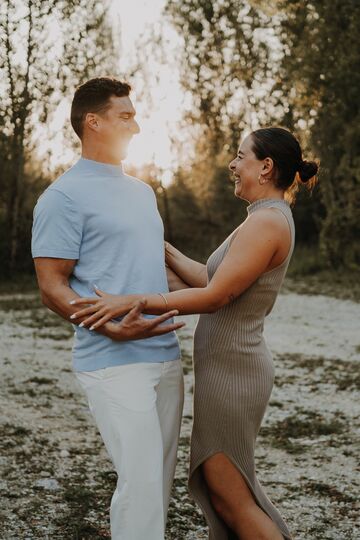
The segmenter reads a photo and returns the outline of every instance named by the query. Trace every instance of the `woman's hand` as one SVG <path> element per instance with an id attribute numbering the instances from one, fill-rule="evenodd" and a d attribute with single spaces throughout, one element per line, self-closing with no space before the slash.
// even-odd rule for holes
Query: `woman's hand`
<path id="1" fill-rule="evenodd" d="M 120 323 L 108 322 L 104 327 L 106 330 L 106 335 L 115 341 L 124 341 L 144 339 L 162 335 L 179 329 L 186 325 L 184 322 L 175 322 L 169 321 L 168 324 L 163 324 L 178 314 L 178 310 L 173 310 L 151 319 L 142 316 L 142 311 L 146 308 L 146 303 L 143 299 L 135 303 L 135 305 L 128 314 L 124 317 Z"/>
<path id="2" fill-rule="evenodd" d="M 169 290 L 171 292 L 184 289 L 189 288 L 189 285 L 184 282 L 168 265 L 166 269 L 167 278 Z"/>
<path id="3" fill-rule="evenodd" d="M 206 287 L 207 283 L 207 275 L 206 266 L 203 264 L 193 260 L 186 256 L 168 242 L 165 241 L 164 245 L 165 253 L 165 261 L 167 265 L 187 286 L 197 288 Z"/>
<path id="4" fill-rule="evenodd" d="M 112 319 L 124 315 L 130 311 L 141 297 L 140 295 L 127 295 L 121 296 L 109 294 L 95 288 L 96 297 L 88 298 L 79 298 L 70 302 L 71 305 L 88 306 L 71 315 L 70 319 L 76 321 L 76 319 L 89 315 L 78 327 L 86 327 L 90 326 L 89 330 L 94 330 L 102 326 Z"/>
<path id="5" fill-rule="evenodd" d="M 171 251 L 172 247 L 170 243 L 166 241 L 164 242 L 165 254 L 165 264 L 171 268 Z"/>

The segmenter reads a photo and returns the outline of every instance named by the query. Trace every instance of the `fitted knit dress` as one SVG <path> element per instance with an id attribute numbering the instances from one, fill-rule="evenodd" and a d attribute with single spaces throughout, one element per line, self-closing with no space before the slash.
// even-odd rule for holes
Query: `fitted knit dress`
<path id="1" fill-rule="evenodd" d="M 202 474 L 201 465 L 207 458 L 219 452 L 225 453 L 242 475 L 251 491 L 256 502 L 276 524 L 286 540 L 292 537 L 283 519 L 266 495 L 255 474 L 254 452 L 256 438 L 273 388 L 274 372 L 272 357 L 263 338 L 264 319 L 271 311 L 281 286 L 294 248 L 295 232 L 291 209 L 285 200 L 263 199 L 248 205 L 248 215 L 263 208 L 275 208 L 282 212 L 287 219 L 291 235 L 291 245 L 286 259 L 277 267 L 263 274 L 247 289 L 233 301 L 214 313 L 201 315 L 194 335 L 194 367 L 195 377 L 194 400 L 194 422 L 191 441 L 191 455 L 189 485 L 190 492 L 203 511 L 209 528 L 209 540 L 229 540 L 236 537 L 213 509 Z M 236 231 L 234 231 L 210 257 L 207 264 L 208 279 L 210 280 L 226 254 Z"/>

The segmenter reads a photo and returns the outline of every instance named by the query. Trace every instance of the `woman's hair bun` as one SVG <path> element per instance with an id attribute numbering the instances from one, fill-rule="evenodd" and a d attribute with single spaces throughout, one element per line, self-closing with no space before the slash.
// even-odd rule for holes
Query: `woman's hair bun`
<path id="1" fill-rule="evenodd" d="M 317 174 L 318 170 L 318 165 L 316 162 L 303 160 L 300 164 L 298 170 L 301 181 L 305 183 L 309 181 L 311 179 Z"/>

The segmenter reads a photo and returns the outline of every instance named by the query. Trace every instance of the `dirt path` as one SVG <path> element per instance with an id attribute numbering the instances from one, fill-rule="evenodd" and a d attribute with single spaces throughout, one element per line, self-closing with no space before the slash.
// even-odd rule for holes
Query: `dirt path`
<path id="1" fill-rule="evenodd" d="M 297 539 L 342 540 L 360 538 L 360 526 L 356 524 L 356 499 L 359 489 L 356 470 L 359 447 L 360 331 L 360 304 L 321 296 L 307 296 L 291 293 L 282 295 L 267 322 L 265 333 L 275 360 L 277 376 L 271 400 L 258 441 L 257 452 L 258 476 L 273 501 L 285 516 Z M 65 540 L 109 538 L 108 523 L 108 508 L 115 477 L 82 395 L 71 372 L 70 353 L 72 338 L 71 327 L 41 307 L 36 295 L 0 296 L 1 378 L 0 455 L 1 481 L 0 539 L 44 539 Z M 170 509 L 167 540 L 206 539 L 206 529 L 200 513 L 188 497 L 186 485 L 188 449 L 192 418 L 191 404 L 193 381 L 191 366 L 191 337 L 197 317 L 187 317 L 187 326 L 180 334 L 183 353 L 187 392 L 173 501 Z"/>

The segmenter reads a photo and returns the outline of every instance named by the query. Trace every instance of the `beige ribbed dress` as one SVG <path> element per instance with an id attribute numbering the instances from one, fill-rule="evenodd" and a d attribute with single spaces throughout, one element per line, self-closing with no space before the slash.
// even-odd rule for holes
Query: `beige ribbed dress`
<path id="1" fill-rule="evenodd" d="M 267 497 L 255 474 L 254 452 L 256 438 L 272 391 L 274 376 L 274 368 L 271 354 L 263 338 L 264 317 L 271 312 L 282 283 L 294 248 L 295 232 L 291 209 L 286 201 L 271 199 L 262 199 L 248 206 L 248 215 L 262 208 L 276 208 L 284 214 L 288 221 L 291 234 L 291 246 L 287 257 L 281 265 L 261 275 L 251 286 L 232 302 L 214 313 L 201 315 L 195 332 L 194 343 L 194 364 L 195 378 L 194 401 L 194 422 L 191 441 L 191 456 L 189 486 L 190 492 L 203 511 L 209 528 L 209 540 L 228 540 L 236 537 L 219 517 L 213 509 L 202 474 L 201 465 L 207 458 L 219 452 L 224 452 L 241 473 L 248 485 L 257 503 L 278 526 L 286 540 L 292 539 L 290 533 L 279 513 Z M 208 278 L 210 280 L 227 252 L 235 230 L 210 257 L 207 264 Z"/>

